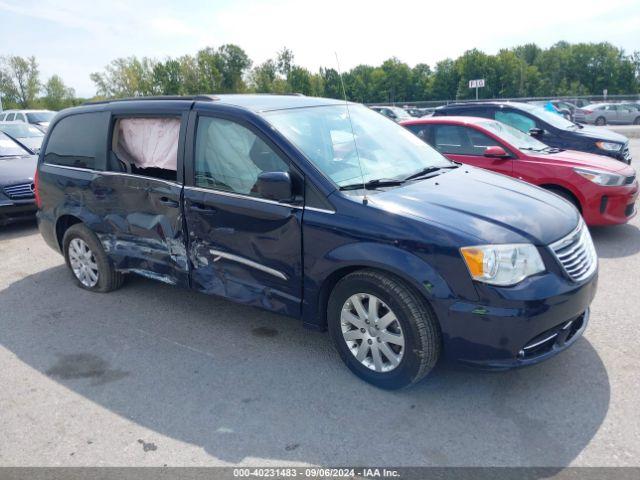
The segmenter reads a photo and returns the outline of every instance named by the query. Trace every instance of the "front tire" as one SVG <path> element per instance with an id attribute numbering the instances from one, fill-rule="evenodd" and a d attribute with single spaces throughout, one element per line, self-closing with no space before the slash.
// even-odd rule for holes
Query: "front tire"
<path id="1" fill-rule="evenodd" d="M 373 270 L 362 270 L 347 275 L 336 284 L 329 299 L 327 314 L 329 331 L 335 346 L 348 368 L 360 378 L 378 387 L 386 389 L 398 389 L 417 382 L 431 371 L 439 358 L 441 349 L 441 334 L 435 315 L 425 300 L 405 283 L 393 276 Z"/>
<path id="2" fill-rule="evenodd" d="M 65 233 L 63 239 L 63 251 L 66 263 L 73 275 L 76 282 L 80 287 L 90 291 L 105 293 L 119 288 L 124 280 L 124 275 L 116 271 L 95 234 L 83 224 L 79 223 L 71 226 Z"/>

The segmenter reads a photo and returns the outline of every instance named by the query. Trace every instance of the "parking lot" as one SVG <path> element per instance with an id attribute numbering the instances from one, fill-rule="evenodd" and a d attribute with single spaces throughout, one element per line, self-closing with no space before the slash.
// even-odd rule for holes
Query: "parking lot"
<path id="1" fill-rule="evenodd" d="M 130 277 L 123 288 L 111 294 L 93 294 L 75 287 L 60 255 L 47 248 L 33 223 L 0 229 L 0 466 L 205 465 L 335 465 L 622 466 L 637 465 L 640 449 L 638 326 L 640 322 L 640 217 L 628 224 L 620 227 L 591 229 L 600 259 L 599 287 L 586 335 L 565 353 L 533 368 L 488 374 L 441 363 L 431 375 L 415 387 L 394 392 L 379 390 L 357 379 L 345 367 L 325 334 L 305 330 L 298 321 L 136 277 Z M 640 159 L 640 139 L 631 140 L 634 163 Z"/>

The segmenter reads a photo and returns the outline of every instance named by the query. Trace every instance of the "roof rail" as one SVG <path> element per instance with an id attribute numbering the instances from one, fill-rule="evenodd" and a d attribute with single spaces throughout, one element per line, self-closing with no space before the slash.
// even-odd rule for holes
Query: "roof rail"
<path id="1" fill-rule="evenodd" d="M 168 100 L 181 100 L 204 101 L 215 101 L 220 99 L 213 95 L 204 95 L 183 96 L 175 95 L 145 96 L 135 97 L 116 98 L 101 100 L 84 102 L 83 105 L 94 105 L 118 102 L 135 101 L 149 101 L 153 100 L 157 101 Z"/>

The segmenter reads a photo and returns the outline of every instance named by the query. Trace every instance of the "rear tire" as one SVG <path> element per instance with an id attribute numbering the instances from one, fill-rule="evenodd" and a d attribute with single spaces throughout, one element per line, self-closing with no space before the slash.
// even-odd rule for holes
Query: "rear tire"
<path id="1" fill-rule="evenodd" d="M 335 346 L 343 360 L 351 371 L 363 380 L 383 389 L 398 389 L 417 382 L 431 371 L 439 358 L 441 350 L 441 334 L 435 315 L 426 300 L 402 281 L 390 275 L 373 270 L 360 270 L 346 276 L 337 283 L 330 296 L 327 310 L 328 328 Z M 360 356 L 361 351 L 367 352 Z"/>
<path id="2" fill-rule="evenodd" d="M 116 271 L 95 234 L 81 222 L 68 228 L 63 237 L 63 251 L 66 263 L 79 286 L 90 291 L 105 293 L 119 288 L 124 280 L 124 275 Z"/>
<path id="3" fill-rule="evenodd" d="M 602 126 L 606 125 L 606 119 L 603 117 L 599 117 L 595 120 L 594 124 L 598 126 Z"/>
<path id="4" fill-rule="evenodd" d="M 635 119 L 633 123 L 635 125 L 640 125 L 640 117 L 639 117 L 635 118 Z"/>

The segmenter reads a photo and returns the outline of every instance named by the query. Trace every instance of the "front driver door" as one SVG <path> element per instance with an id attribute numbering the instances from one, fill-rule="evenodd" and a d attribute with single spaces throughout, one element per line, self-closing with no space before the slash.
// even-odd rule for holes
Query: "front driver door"
<path id="1" fill-rule="evenodd" d="M 286 203 L 261 198 L 255 190 L 255 184 L 259 174 L 266 171 L 287 171 L 295 178 L 301 179 L 277 148 L 266 140 L 256 127 L 229 117 L 224 118 L 194 113 L 191 138 L 195 140 L 187 151 L 190 166 L 184 193 L 184 206 L 188 235 L 188 253 L 192 268 L 192 287 L 202 292 L 219 295 L 244 303 L 295 316 L 299 315 L 301 303 L 302 279 L 301 229 L 302 203 L 293 201 Z"/>

